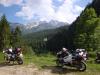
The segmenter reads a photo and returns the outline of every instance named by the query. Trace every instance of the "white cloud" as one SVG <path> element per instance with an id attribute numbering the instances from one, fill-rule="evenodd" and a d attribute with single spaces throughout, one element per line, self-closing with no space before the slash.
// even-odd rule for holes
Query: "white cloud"
<path id="1" fill-rule="evenodd" d="M 20 17 L 21 15 L 23 18 L 27 18 L 29 20 L 33 18 L 33 15 L 34 13 L 30 7 L 26 6 L 24 8 L 23 6 L 21 12 L 17 12 L 16 15 L 16 16 Z"/>
<path id="2" fill-rule="evenodd" d="M 21 10 L 15 13 L 17 14 L 14 14 L 18 17 L 22 17 L 23 19 L 28 20 L 37 19 L 42 21 L 46 20 L 44 21 L 56 20 L 65 22 L 72 23 L 76 18 L 77 17 L 78 17 L 81 12 L 85 7 L 86 6 L 82 7 L 78 5 L 77 3 L 76 5 L 77 1 L 77 0 L 59 0 L 57 1 L 61 2 L 63 1 L 63 5 L 62 3 L 58 8 L 53 2 L 53 0 L 0 0 L 0 4 L 1 4 L 7 7 L 13 5 L 19 5 L 21 6 Z M 82 1 L 80 0 L 78 0 L 78 2 Z M 56 8 L 56 12 L 55 10 Z"/>
<path id="3" fill-rule="evenodd" d="M 61 2 L 62 1 L 64 0 L 57 0 Z"/>
<path id="4" fill-rule="evenodd" d="M 61 21 L 71 23 L 77 18 L 75 17 L 78 17 L 81 12 L 84 8 L 81 7 L 73 3 L 77 0 L 65 0 L 65 1 L 62 6 L 60 6 L 58 10 L 55 15 L 56 15 L 56 18 L 54 19 Z"/>
<path id="5" fill-rule="evenodd" d="M 26 20 L 30 20 L 37 19 L 42 21 L 46 20 L 44 21 L 56 20 L 65 22 L 72 23 L 84 8 L 85 7 L 80 7 L 80 6 L 76 4 L 77 0 L 58 0 L 60 2 L 64 1 L 63 2 L 63 4 L 62 4 L 58 7 L 55 6 L 53 2 L 53 0 L 4 0 L 0 0 L 0 4 L 4 5 L 6 7 L 14 5 L 19 5 L 21 6 L 21 10 L 15 13 L 17 14 L 14 14 L 18 17 L 21 17 Z M 56 10 L 55 12 L 55 8 L 57 8 Z M 82 1 L 80 0 L 78 0 L 78 1 Z M 24 1 L 24 3 L 22 2 Z"/>
<path id="6" fill-rule="evenodd" d="M 32 19 L 36 14 L 38 16 L 39 20 L 51 20 L 53 15 L 54 15 L 55 12 L 53 8 L 52 1 L 53 0 L 40 0 L 42 1 L 38 0 L 30 0 L 26 1 L 26 3 L 22 6 L 22 10 L 16 13 L 16 17 L 17 16 L 23 17 L 29 20 Z"/>
<path id="7" fill-rule="evenodd" d="M 55 9 L 55 7 L 52 2 L 54 1 L 50 0 L 27 0 L 24 4 L 23 6 L 22 4 L 22 8 L 21 11 L 17 12 L 16 15 L 16 16 L 21 17 L 22 17 L 27 20 L 31 20 L 35 18 L 36 17 L 38 17 L 38 21 L 39 20 L 45 21 L 44 20 L 46 21 L 55 20 L 66 22 L 71 23 L 77 18 L 75 17 L 78 17 L 80 13 L 84 8 L 80 7 L 80 6 L 75 4 L 75 2 L 78 0 L 64 0 L 64 2 L 61 6 L 60 5 L 56 11 L 55 11 L 54 7 Z M 63 0 L 58 0 L 61 1 Z"/>
<path id="8" fill-rule="evenodd" d="M 7 7 L 15 4 L 19 5 L 24 1 L 22 0 L 0 0 L 0 4 L 1 4 Z"/>

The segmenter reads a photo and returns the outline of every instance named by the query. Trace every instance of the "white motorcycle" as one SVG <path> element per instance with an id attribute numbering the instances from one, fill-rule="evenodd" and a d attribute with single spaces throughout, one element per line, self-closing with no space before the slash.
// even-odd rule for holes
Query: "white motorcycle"
<path id="1" fill-rule="evenodd" d="M 13 54 L 6 52 L 8 51 L 3 51 L 4 55 L 5 53 L 4 57 L 5 61 L 9 63 L 10 63 L 12 60 L 14 64 L 15 60 L 19 65 L 23 64 L 23 54 L 21 53 L 17 54 L 11 53 Z"/>
<path id="2" fill-rule="evenodd" d="M 80 71 L 85 71 L 86 69 L 86 65 L 84 61 L 84 58 L 81 56 L 80 55 L 74 56 L 71 54 L 70 53 L 67 57 L 66 55 L 63 59 L 62 57 L 59 53 L 57 56 L 57 58 L 56 62 L 57 66 L 62 66 L 60 67 L 67 66 L 78 68 L 76 69 Z"/>

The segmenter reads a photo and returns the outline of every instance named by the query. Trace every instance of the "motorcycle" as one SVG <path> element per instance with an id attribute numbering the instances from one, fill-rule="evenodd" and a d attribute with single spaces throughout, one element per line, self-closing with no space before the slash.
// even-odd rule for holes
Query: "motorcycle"
<path id="1" fill-rule="evenodd" d="M 85 71 L 86 69 L 86 64 L 83 57 L 79 55 L 72 56 L 74 55 L 70 54 L 69 55 L 64 57 L 63 59 L 60 53 L 59 55 L 58 53 L 56 62 L 57 66 L 63 67 L 64 66 L 76 67 L 75 68 L 79 71 Z"/>
<path id="2" fill-rule="evenodd" d="M 96 63 L 100 63 L 100 52 L 97 52 L 95 61 Z"/>
<path id="3" fill-rule="evenodd" d="M 4 58 L 7 63 L 10 63 L 12 60 L 14 64 L 15 60 L 19 65 L 23 64 L 23 57 L 22 53 L 16 54 L 15 53 L 9 54 L 5 52 L 5 54 Z"/>

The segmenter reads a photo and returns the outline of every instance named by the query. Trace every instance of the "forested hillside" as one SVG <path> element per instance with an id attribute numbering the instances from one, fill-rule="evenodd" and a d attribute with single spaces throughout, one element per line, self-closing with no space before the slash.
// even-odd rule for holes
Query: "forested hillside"
<path id="1" fill-rule="evenodd" d="M 91 6 L 89 7 L 93 7 L 95 10 L 98 16 L 100 15 L 100 0 L 93 0 L 93 3 L 89 5 Z"/>
<path id="2" fill-rule="evenodd" d="M 61 36 L 65 36 L 63 34 L 62 31 L 67 31 L 69 27 L 69 26 L 63 26 L 55 29 L 42 30 L 44 31 L 34 32 L 34 33 L 31 33 L 23 36 L 27 42 L 29 46 L 31 46 L 33 50 L 36 54 L 39 54 L 39 53 L 47 53 L 47 52 L 50 52 L 50 49 L 47 49 L 47 45 L 46 44 L 48 43 L 49 40 L 51 40 L 52 38 L 55 37 L 55 35 L 59 33 L 59 34 L 62 34 L 56 38 L 56 39 L 52 40 L 54 44 L 58 45 L 56 43 L 55 40 L 58 40 Z M 58 47 L 54 45 L 54 47 Z M 52 46 L 53 44 L 49 45 Z M 58 39 L 57 39 L 58 38 Z"/>
<path id="3" fill-rule="evenodd" d="M 61 34 L 57 33 L 51 40 L 49 40 L 47 45 L 48 49 L 53 50 L 51 51 L 55 52 L 54 50 L 60 49 L 60 48 L 64 46 L 65 47 L 69 48 L 69 49 L 84 48 L 89 51 L 100 50 L 100 38 L 99 40 L 100 34 L 100 12 L 99 8 L 100 10 L 100 0 L 94 0 L 91 5 L 90 3 L 80 15 L 77 19 L 77 20 L 73 22 L 71 26 L 69 27 L 68 31 L 64 31 L 64 29 Z M 64 36 L 61 36 L 62 35 Z"/>
<path id="4" fill-rule="evenodd" d="M 100 5 L 100 1 L 98 0 L 93 0 L 95 1 L 91 4 L 87 6 L 87 7 L 81 14 L 77 19 L 71 26 L 69 29 L 70 34 L 72 42 L 71 41 L 72 48 L 84 48 L 88 50 L 100 50 L 98 49 L 99 47 L 99 42 L 100 44 L 99 39 L 99 34 L 98 33 L 100 32 L 98 28 L 100 27 L 100 19 L 98 15 L 99 15 L 97 11 L 99 10 L 96 9 L 98 5 L 99 4 L 93 4 L 95 3 L 99 3 Z M 95 6 L 96 8 L 94 8 Z"/>

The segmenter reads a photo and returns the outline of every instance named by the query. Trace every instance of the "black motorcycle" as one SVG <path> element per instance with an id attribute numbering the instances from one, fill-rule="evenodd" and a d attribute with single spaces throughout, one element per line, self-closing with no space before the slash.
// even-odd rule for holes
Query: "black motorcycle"
<path id="1" fill-rule="evenodd" d="M 96 63 L 100 63 L 100 52 L 98 52 L 96 53 L 96 57 L 95 61 Z"/>
<path id="2" fill-rule="evenodd" d="M 19 65 L 23 64 L 23 60 L 21 54 L 5 54 L 7 55 L 3 58 L 8 62 L 6 63 L 10 63 L 12 61 L 14 64 L 15 60 Z"/>
<path id="3" fill-rule="evenodd" d="M 84 62 L 84 58 L 82 56 L 78 55 L 73 56 L 72 54 L 68 55 L 69 56 L 62 57 L 62 55 L 61 54 L 57 54 L 57 58 L 56 62 L 57 66 L 64 67 L 62 66 L 67 66 L 74 67 L 78 70 L 81 71 L 85 71 L 86 69 L 86 63 Z"/>

